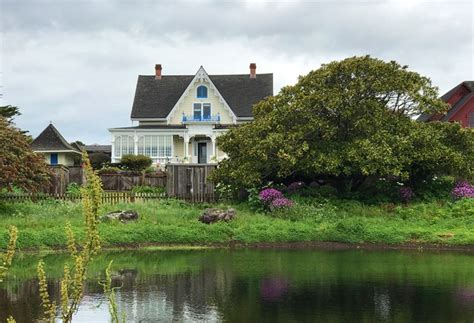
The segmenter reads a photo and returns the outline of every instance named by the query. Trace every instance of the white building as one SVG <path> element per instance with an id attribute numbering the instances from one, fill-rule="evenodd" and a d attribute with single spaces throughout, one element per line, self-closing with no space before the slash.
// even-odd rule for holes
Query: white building
<path id="1" fill-rule="evenodd" d="M 253 120 L 252 108 L 254 104 L 267 97 L 273 95 L 273 74 L 256 74 L 256 64 L 250 64 L 250 74 L 222 75 L 208 75 L 202 66 L 198 70 L 195 75 L 162 75 L 162 65 L 155 65 L 155 75 L 139 75 L 130 120 L 138 122 L 138 126 L 114 128 L 108 129 L 112 135 L 112 162 L 119 162 L 122 156 L 128 154 L 140 154 L 152 157 L 154 164 L 163 165 L 169 162 L 178 163 L 215 163 L 224 158 L 225 154 L 216 146 L 216 138 L 226 131 L 231 127 Z"/>

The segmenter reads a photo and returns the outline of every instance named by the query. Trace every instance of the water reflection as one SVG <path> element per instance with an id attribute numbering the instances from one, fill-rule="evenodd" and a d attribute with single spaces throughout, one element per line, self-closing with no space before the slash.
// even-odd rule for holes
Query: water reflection
<path id="1" fill-rule="evenodd" d="M 113 286 L 122 286 L 117 293 L 118 309 L 127 313 L 127 322 L 185 322 L 190 321 L 225 322 L 366 321 L 422 321 L 426 322 L 443 321 L 474 321 L 474 257 L 468 254 L 403 252 L 283 250 L 206 250 L 202 251 L 118 252 L 105 254 L 94 262 L 91 273 L 93 277 L 87 282 L 85 297 L 76 318 L 75 322 L 108 322 L 109 316 L 101 288 L 97 283 L 109 261 L 114 258 Z M 4 321 L 10 313 L 20 322 L 33 322 L 40 317 L 40 304 L 35 275 L 35 267 L 39 258 L 35 256 L 26 256 L 17 260 L 9 278 L 0 290 L 0 320 Z M 50 274 L 49 291 L 57 300 L 59 293 L 58 280 L 65 257 L 61 255 L 51 255 L 45 258 L 47 270 Z"/>

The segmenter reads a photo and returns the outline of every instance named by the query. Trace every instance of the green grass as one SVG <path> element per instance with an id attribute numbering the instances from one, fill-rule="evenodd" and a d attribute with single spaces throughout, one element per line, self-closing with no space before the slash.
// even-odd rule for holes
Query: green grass
<path id="1" fill-rule="evenodd" d="M 368 205 L 359 202 L 339 200 L 320 200 L 313 198 L 296 198 L 296 205 L 292 210 L 273 214 L 256 213 L 245 204 L 232 205 L 237 211 L 237 218 L 229 223 L 203 224 L 196 220 L 203 209 L 210 205 L 193 205 L 174 200 L 131 204 L 103 205 L 100 214 L 119 209 L 136 209 L 141 217 L 139 221 L 125 224 L 117 222 L 101 223 L 99 227 L 103 246 L 108 247 L 159 245 L 186 245 L 203 246 L 236 242 L 244 244 L 264 242 L 292 242 L 329 241 L 353 243 L 382 243 L 387 244 L 422 243 L 453 245 L 467 245 L 474 244 L 474 200 L 467 200 L 454 203 L 444 201 L 419 203 L 406 206 L 388 204 Z M 41 203 L 26 203 L 0 205 L 0 227 L 3 231 L 0 235 L 0 247 L 5 247 L 8 239 L 7 232 L 8 225 L 16 225 L 19 230 L 18 248 L 23 249 L 54 249 L 66 247 L 65 224 L 70 221 L 78 238 L 83 237 L 83 221 L 80 204 L 68 202 L 45 201 Z M 228 207 L 229 205 L 222 204 L 217 207 Z"/>

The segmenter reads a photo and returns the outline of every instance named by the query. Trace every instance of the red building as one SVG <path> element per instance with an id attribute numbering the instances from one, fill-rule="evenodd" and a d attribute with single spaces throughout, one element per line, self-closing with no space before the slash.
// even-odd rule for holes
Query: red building
<path id="1" fill-rule="evenodd" d="M 448 103 L 451 107 L 449 111 L 445 114 L 422 114 L 417 120 L 427 122 L 432 121 L 440 121 L 459 122 L 464 127 L 474 128 L 474 81 L 464 81 L 449 91 L 441 97 L 442 100 Z"/>

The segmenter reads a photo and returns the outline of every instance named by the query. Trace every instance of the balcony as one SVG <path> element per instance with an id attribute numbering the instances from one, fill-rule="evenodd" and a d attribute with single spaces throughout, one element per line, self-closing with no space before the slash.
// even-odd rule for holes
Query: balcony
<path id="1" fill-rule="evenodd" d="M 187 115 L 183 114 L 182 117 L 182 123 L 219 123 L 220 121 L 220 115 L 219 113 L 215 115 L 204 116 L 196 115 Z"/>

